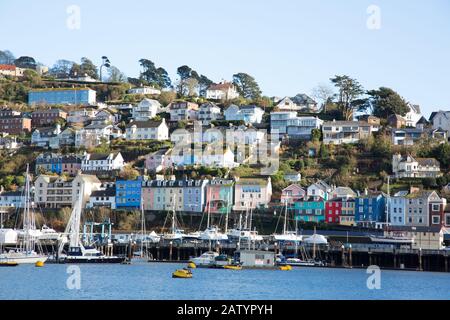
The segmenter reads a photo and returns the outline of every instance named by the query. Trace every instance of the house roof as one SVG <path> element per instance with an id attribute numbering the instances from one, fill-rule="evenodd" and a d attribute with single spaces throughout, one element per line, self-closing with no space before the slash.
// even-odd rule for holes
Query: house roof
<path id="1" fill-rule="evenodd" d="M 268 182 L 269 181 L 265 179 L 249 178 L 240 178 L 236 183 L 236 185 L 259 185 L 266 186 Z"/>
<path id="2" fill-rule="evenodd" d="M 429 122 L 430 121 L 426 120 L 426 118 L 422 116 L 418 122 L 416 123 L 419 124 L 429 124 Z"/>
<path id="3" fill-rule="evenodd" d="M 111 154 L 107 154 L 93 153 L 94 154 L 89 154 L 89 160 L 105 160 L 109 158 Z M 120 152 L 116 152 L 118 153 L 112 153 L 112 159 L 116 159 Z"/>
<path id="4" fill-rule="evenodd" d="M 402 121 L 406 122 L 406 119 L 403 117 L 397 114 L 392 114 L 388 116 L 388 120 L 392 121 L 393 120 Z"/>
<path id="5" fill-rule="evenodd" d="M 134 126 L 135 126 L 138 128 L 156 128 L 160 126 L 164 121 L 165 120 L 154 121 L 156 120 L 149 120 L 147 121 L 134 121 L 129 123 L 126 127 L 126 128 L 130 128 Z"/>
<path id="6" fill-rule="evenodd" d="M 208 89 L 209 90 L 227 90 L 233 88 L 234 85 L 232 83 L 228 82 L 222 82 L 224 83 L 215 84 L 211 85 Z"/>
<path id="7" fill-rule="evenodd" d="M 0 64 L 0 70 L 9 71 L 14 71 L 16 70 L 16 66 L 14 65 Z"/>
<path id="8" fill-rule="evenodd" d="M 295 104 L 299 105 L 316 104 L 316 101 L 315 101 L 307 95 L 305 94 L 298 94 L 294 97 L 290 98 Z"/>
<path id="9" fill-rule="evenodd" d="M 116 194 L 116 189 L 111 187 L 104 190 L 100 190 L 94 191 L 91 193 L 91 197 L 114 197 Z"/>
<path id="10" fill-rule="evenodd" d="M 424 166 L 438 166 L 439 168 L 440 164 L 439 161 L 433 158 L 416 158 L 417 162 L 418 160 L 419 165 Z"/>

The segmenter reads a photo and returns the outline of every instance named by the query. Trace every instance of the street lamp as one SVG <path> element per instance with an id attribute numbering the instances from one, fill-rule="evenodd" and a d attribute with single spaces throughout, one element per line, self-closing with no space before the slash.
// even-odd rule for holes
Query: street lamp
<path id="1" fill-rule="evenodd" d="M 102 74 L 102 69 L 103 67 L 110 68 L 111 64 L 109 59 L 105 56 L 102 56 L 102 63 L 100 67 L 100 79 L 101 83 L 103 81 Z"/>

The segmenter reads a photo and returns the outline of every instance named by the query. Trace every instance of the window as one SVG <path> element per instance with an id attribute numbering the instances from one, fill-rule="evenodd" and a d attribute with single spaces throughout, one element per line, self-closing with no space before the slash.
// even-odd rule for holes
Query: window
<path id="1" fill-rule="evenodd" d="M 432 223 L 435 224 L 440 224 L 440 217 L 438 216 L 433 216 L 432 219 Z"/>
<path id="2" fill-rule="evenodd" d="M 439 211 L 440 209 L 440 205 L 438 204 L 433 204 L 432 206 L 432 210 L 435 211 Z"/>

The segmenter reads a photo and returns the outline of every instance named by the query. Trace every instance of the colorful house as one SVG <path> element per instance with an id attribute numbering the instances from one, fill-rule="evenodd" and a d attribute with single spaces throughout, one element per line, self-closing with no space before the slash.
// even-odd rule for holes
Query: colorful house
<path id="1" fill-rule="evenodd" d="M 296 202 L 303 201 L 306 195 L 306 191 L 300 186 L 296 184 L 293 184 L 282 190 L 281 199 L 281 201 L 284 205 L 284 203 L 293 204 Z"/>
<path id="2" fill-rule="evenodd" d="M 116 201 L 115 199 L 117 209 L 134 208 L 141 208 L 141 197 L 142 181 L 143 181 L 142 177 L 139 177 L 135 180 L 117 180 L 116 183 Z"/>
<path id="3" fill-rule="evenodd" d="M 295 215 L 295 219 L 299 221 L 308 222 L 315 222 L 317 223 L 325 221 L 325 200 L 315 200 L 311 198 L 306 201 L 296 202 L 294 205 Z"/>
<path id="4" fill-rule="evenodd" d="M 366 192 L 366 194 L 359 196 L 355 199 L 355 220 L 358 225 L 365 227 L 377 228 L 381 228 L 386 222 L 386 195 L 381 192 Z"/>
<path id="5" fill-rule="evenodd" d="M 234 210 L 239 211 L 245 211 L 250 209 L 254 209 L 263 207 L 267 207 L 271 200 L 272 192 L 272 186 L 270 176 L 268 179 L 242 178 L 237 180 L 235 186 L 235 193 Z"/>
<path id="6" fill-rule="evenodd" d="M 342 203 L 341 209 L 341 213 L 339 223 L 341 225 L 351 226 L 355 226 L 355 200 L 353 199 L 341 199 Z"/>
<path id="7" fill-rule="evenodd" d="M 226 179 L 212 179 L 206 187 L 206 206 L 205 210 L 210 210 L 211 213 L 219 213 L 223 214 L 230 213 L 232 209 L 233 205 L 233 197 L 234 181 Z"/>
<path id="8" fill-rule="evenodd" d="M 340 218 L 342 214 L 342 200 L 339 198 L 335 198 L 330 200 L 325 203 L 325 219 L 326 223 L 331 224 L 339 224 L 340 222 Z"/>

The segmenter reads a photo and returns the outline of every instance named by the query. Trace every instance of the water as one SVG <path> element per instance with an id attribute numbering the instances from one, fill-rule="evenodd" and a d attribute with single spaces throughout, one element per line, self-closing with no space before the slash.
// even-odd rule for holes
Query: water
<path id="1" fill-rule="evenodd" d="M 32 265 L 9 268 L 0 268 L 0 300 L 9 299 L 31 299 L 54 300 L 65 299 L 72 300 L 109 299 L 166 300 L 216 300 L 229 299 L 234 300 L 325 299 L 450 299 L 450 274 L 440 273 L 389 271 L 381 271 L 381 290 L 368 290 L 366 283 L 369 276 L 365 270 L 341 269 L 296 268 L 292 271 L 266 270 L 245 270 L 239 271 L 207 269 L 193 269 L 194 277 L 191 279 L 171 279 L 171 272 L 186 265 L 146 263 L 141 262 L 130 265 L 81 265 L 81 288 L 77 290 L 69 290 L 66 284 L 69 275 L 67 271 L 68 265 L 54 265 L 48 264 L 43 268 L 36 268 Z"/>

